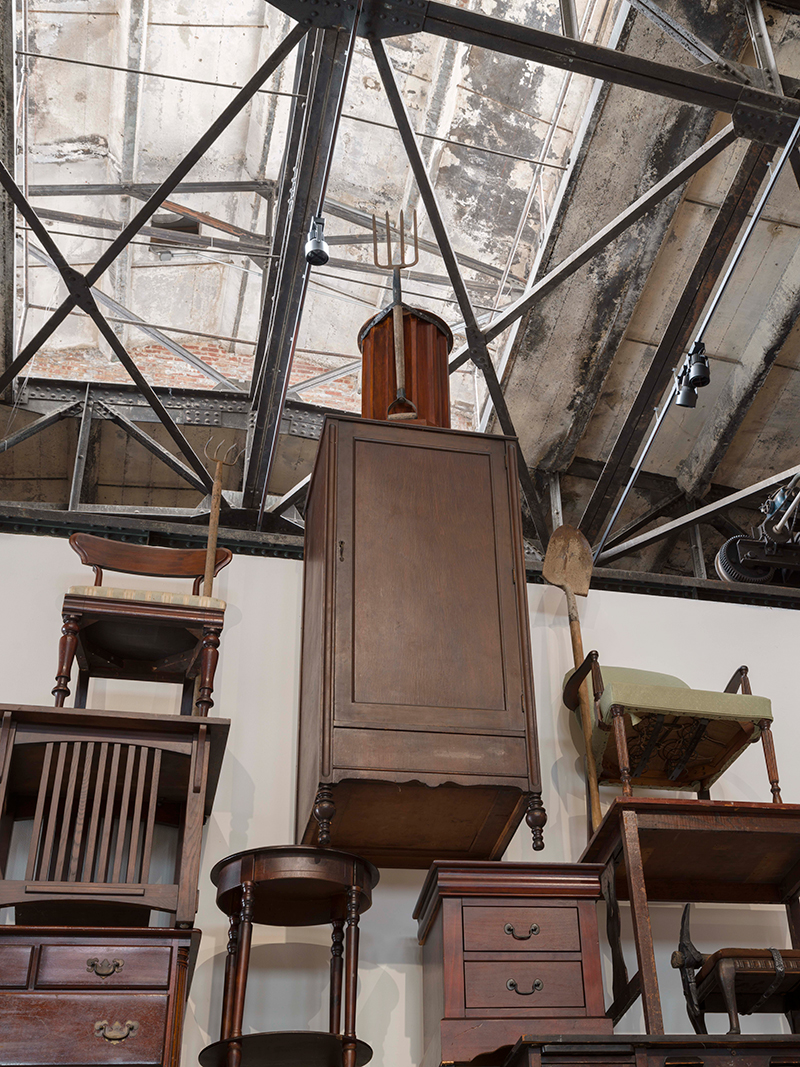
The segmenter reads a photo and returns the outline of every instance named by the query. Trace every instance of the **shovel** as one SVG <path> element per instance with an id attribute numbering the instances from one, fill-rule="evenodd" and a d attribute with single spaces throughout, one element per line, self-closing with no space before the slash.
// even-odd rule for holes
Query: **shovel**
<path id="1" fill-rule="evenodd" d="M 583 663 L 584 655 L 576 596 L 587 596 L 590 584 L 593 563 L 590 545 L 580 531 L 568 525 L 562 525 L 554 531 L 548 543 L 542 571 L 544 579 L 549 583 L 562 589 L 566 595 L 574 664 L 576 669 Z M 592 745 L 592 720 L 587 683 L 585 679 L 579 688 L 580 717 L 586 752 L 586 761 L 592 830 L 596 830 L 602 818 L 600 806 L 597 774 Z"/>

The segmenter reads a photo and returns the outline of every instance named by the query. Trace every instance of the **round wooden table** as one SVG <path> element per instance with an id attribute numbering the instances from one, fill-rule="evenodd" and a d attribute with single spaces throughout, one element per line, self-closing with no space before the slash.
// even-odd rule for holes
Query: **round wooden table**
<path id="1" fill-rule="evenodd" d="M 373 1057 L 370 1046 L 356 1038 L 355 1027 L 358 955 L 359 915 L 370 907 L 372 891 L 380 876 L 374 865 L 350 853 L 299 845 L 260 848 L 239 852 L 218 862 L 210 874 L 217 891 L 217 904 L 230 919 L 220 1039 L 200 1052 L 200 1067 L 295 1067 L 362 1067 Z M 284 1032 L 241 1034 L 253 923 L 276 926 L 309 926 L 330 923 L 332 928 L 329 1032 Z M 344 1030 L 341 1026 L 343 984 L 344 988 Z"/>

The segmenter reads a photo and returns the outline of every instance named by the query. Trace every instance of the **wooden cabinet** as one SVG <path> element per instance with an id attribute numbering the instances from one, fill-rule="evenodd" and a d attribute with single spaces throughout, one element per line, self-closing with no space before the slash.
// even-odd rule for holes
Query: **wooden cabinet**
<path id="1" fill-rule="evenodd" d="M 169 929 L 110 930 L 8 926 L 0 930 L 0 1061 L 3 1065 L 33 1067 L 125 1064 L 140 1067 L 178 1067 L 185 1007 L 201 932 Z"/>
<path id="2" fill-rule="evenodd" d="M 501 855 L 527 808 L 537 847 L 541 847 L 542 810 L 524 567 L 514 441 L 506 438 L 343 417 L 326 419 L 307 503 L 297 823 L 296 841 L 317 844 L 317 817 L 321 826 L 319 843 L 352 850 L 380 865 L 426 868 L 434 857 L 493 858 Z"/>
<path id="3" fill-rule="evenodd" d="M 507 863 L 435 862 L 427 876 L 414 913 L 423 950 L 423 1013 L 424 1054 L 421 1067 L 438 1067 L 442 1062 L 466 1061 L 512 1045 L 524 1034 L 611 1034 L 612 1024 L 605 1014 L 595 903 L 600 897 L 601 864 L 557 865 Z M 505 1055 L 498 1053 L 496 1063 L 501 1064 Z"/>

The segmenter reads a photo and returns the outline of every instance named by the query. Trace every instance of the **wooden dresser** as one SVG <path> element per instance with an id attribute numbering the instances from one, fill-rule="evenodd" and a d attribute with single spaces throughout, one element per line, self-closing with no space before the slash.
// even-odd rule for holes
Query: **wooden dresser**
<path id="1" fill-rule="evenodd" d="M 201 935 L 199 930 L 45 928 L 10 926 L 0 928 L 0 1062 L 6 1067 L 35 1067 L 124 1064 L 139 1067 L 180 1067 L 180 1050 L 185 1006 Z"/>
<path id="2" fill-rule="evenodd" d="M 434 862 L 424 884 L 414 914 L 423 951 L 424 1017 L 424 1054 L 421 1067 L 438 1067 L 442 1062 L 465 1061 L 513 1045 L 524 1034 L 610 1034 L 613 1026 L 605 1013 L 596 913 L 602 866 L 597 864 L 563 865 L 463 862 Z"/>
<path id="3" fill-rule="evenodd" d="M 296 842 L 349 849 L 380 866 L 427 868 L 434 858 L 493 859 L 501 855 L 526 811 L 536 848 L 542 848 L 542 807 L 515 445 L 509 438 L 344 417 L 326 418 L 307 503 Z"/>

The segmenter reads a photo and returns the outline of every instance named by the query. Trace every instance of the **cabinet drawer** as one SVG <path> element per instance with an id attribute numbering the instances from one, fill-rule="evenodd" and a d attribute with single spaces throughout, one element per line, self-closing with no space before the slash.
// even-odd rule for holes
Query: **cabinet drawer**
<path id="1" fill-rule="evenodd" d="M 167 995 L 139 994 L 51 994 L 0 994 L 0 1030 L 3 1036 L 0 1062 L 11 1067 L 48 1067 L 56 1064 L 66 1067 L 122 1064 L 131 1067 L 149 1067 L 162 1064 L 168 1003 Z M 119 1041 L 111 1041 L 96 1032 L 95 1023 L 106 1022 L 111 1027 L 120 1026 L 117 1032 L 129 1034 Z"/>
<path id="2" fill-rule="evenodd" d="M 1 945 L 0 950 L 0 988 L 23 988 L 27 987 L 32 947 L 25 945 Z"/>
<path id="3" fill-rule="evenodd" d="M 463 907 L 464 951 L 520 952 L 545 951 L 581 951 L 577 909 L 573 907 Z"/>
<path id="4" fill-rule="evenodd" d="M 533 962 L 514 959 L 501 962 L 465 962 L 465 1007 L 470 1008 L 505 1008 L 518 1009 L 523 1014 L 538 1008 L 583 1007 L 584 997 L 581 962 Z M 512 979 L 516 984 L 516 989 L 510 988 L 508 984 Z"/>
<path id="5" fill-rule="evenodd" d="M 168 988 L 171 951 L 170 946 L 120 946 L 95 944 L 91 945 L 45 945 L 42 949 L 35 983 L 37 988 L 161 988 Z"/>

